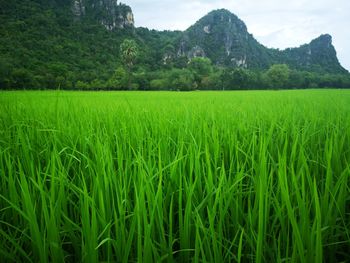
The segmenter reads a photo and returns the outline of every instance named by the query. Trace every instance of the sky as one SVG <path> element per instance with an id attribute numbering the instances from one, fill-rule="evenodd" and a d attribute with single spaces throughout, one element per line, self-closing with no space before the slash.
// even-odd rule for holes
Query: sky
<path id="1" fill-rule="evenodd" d="M 120 2 L 130 5 L 134 14 L 136 26 L 159 30 L 184 30 L 193 24 L 212 10 L 224 8 L 235 14 L 246 23 L 248 30 L 259 42 L 268 47 L 283 49 L 289 47 L 297 47 L 308 42 L 322 34 L 329 33 L 333 38 L 333 44 L 337 52 L 338 58 L 343 67 L 350 71 L 350 50 L 349 46 L 350 34 L 350 0 L 291 0 L 287 1 L 283 0 L 147 0 L 124 0 Z"/>

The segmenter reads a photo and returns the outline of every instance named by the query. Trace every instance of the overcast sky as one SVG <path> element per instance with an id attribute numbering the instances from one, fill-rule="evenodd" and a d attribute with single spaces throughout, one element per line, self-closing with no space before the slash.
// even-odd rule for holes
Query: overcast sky
<path id="1" fill-rule="evenodd" d="M 350 0 L 291 0 L 287 1 L 283 0 L 147 0 L 124 0 L 120 2 L 130 5 L 134 13 L 136 26 L 148 27 L 149 29 L 166 30 L 185 30 L 194 23 L 209 12 L 215 9 L 225 8 L 234 13 L 246 23 L 249 32 L 260 42 L 266 46 L 283 49 L 287 47 L 296 47 L 309 42 L 313 39 L 324 33 L 330 33 L 333 37 L 333 45 L 335 46 L 340 62 L 346 69 L 350 70 L 350 50 L 349 46 L 350 34 Z"/>

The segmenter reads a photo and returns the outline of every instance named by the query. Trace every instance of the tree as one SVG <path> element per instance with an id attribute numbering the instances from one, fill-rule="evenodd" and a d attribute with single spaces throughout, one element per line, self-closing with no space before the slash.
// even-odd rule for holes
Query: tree
<path id="1" fill-rule="evenodd" d="M 108 88 L 113 89 L 119 89 L 117 90 L 125 89 L 127 85 L 129 85 L 128 88 L 130 88 L 130 85 L 127 73 L 123 67 L 118 67 L 115 71 L 112 77 L 109 79 L 107 84 Z"/>
<path id="2" fill-rule="evenodd" d="M 79 80 L 75 85 L 76 89 L 81 90 L 88 90 L 89 88 L 89 84 L 85 82 Z"/>
<path id="3" fill-rule="evenodd" d="M 202 88 L 202 82 L 204 78 L 209 77 L 213 70 L 211 61 L 209 58 L 198 57 L 191 59 L 191 60 L 188 65 L 188 67 L 193 74 L 195 79 L 195 81 L 199 87 L 200 88 Z"/>
<path id="4" fill-rule="evenodd" d="M 222 86 L 221 72 L 219 71 L 217 71 L 212 73 L 207 77 L 203 77 L 201 82 L 201 86 L 200 89 L 207 90 L 218 90 L 222 89 L 223 84 Z"/>
<path id="5" fill-rule="evenodd" d="M 12 73 L 12 78 L 14 82 L 15 87 L 20 88 L 20 89 L 35 88 L 33 84 L 33 78 L 34 78 L 32 74 L 28 69 L 22 68 L 17 68 L 19 69 L 14 69 Z"/>
<path id="6" fill-rule="evenodd" d="M 233 70 L 232 75 L 232 89 L 236 89 L 238 90 L 245 89 L 249 88 L 250 80 L 250 75 L 247 70 L 241 69 L 242 68 L 237 68 Z"/>
<path id="7" fill-rule="evenodd" d="M 222 86 L 222 90 L 229 89 L 230 89 L 230 88 L 232 81 L 232 71 L 230 69 L 226 68 L 225 68 L 221 70 L 221 79 L 220 77 L 222 84 L 221 82 Z"/>
<path id="8" fill-rule="evenodd" d="M 127 39 L 126 38 L 120 46 L 120 48 L 121 58 L 123 62 L 125 67 L 127 68 L 128 80 L 128 86 L 129 90 L 131 88 L 132 74 L 132 69 L 135 63 L 136 59 L 138 55 L 138 48 L 136 42 L 133 40 Z"/>
<path id="9" fill-rule="evenodd" d="M 151 81 L 150 82 L 150 88 L 153 90 L 162 90 L 168 88 L 168 83 L 167 79 L 155 79 Z"/>
<path id="10" fill-rule="evenodd" d="M 138 85 L 140 90 L 149 90 L 150 86 L 150 82 L 149 75 L 146 70 L 141 70 L 136 73 L 134 77 L 134 83 Z"/>
<path id="11" fill-rule="evenodd" d="M 0 58 L 0 89 L 5 89 L 10 88 L 11 83 L 11 79 L 12 67 L 11 63 L 3 58 Z"/>
<path id="12" fill-rule="evenodd" d="M 304 79 L 302 73 L 302 72 L 295 70 L 291 70 L 289 76 L 289 85 L 290 87 L 299 89 L 302 88 L 307 88 L 304 85 Z"/>
<path id="13" fill-rule="evenodd" d="M 171 86 L 171 88 L 173 88 L 177 90 L 186 91 L 195 90 L 197 87 L 194 77 L 192 73 L 192 72 L 187 69 L 172 69 L 169 73 L 169 75 L 168 80 Z"/>
<path id="14" fill-rule="evenodd" d="M 266 76 L 269 83 L 268 84 L 274 89 L 286 88 L 286 86 L 287 86 L 290 72 L 289 67 L 285 64 L 274 64 L 276 65 L 272 65 L 266 73 Z"/>

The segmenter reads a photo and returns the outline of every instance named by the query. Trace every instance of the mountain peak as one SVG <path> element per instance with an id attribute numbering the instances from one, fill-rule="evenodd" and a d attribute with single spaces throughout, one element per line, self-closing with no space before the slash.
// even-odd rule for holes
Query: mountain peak
<path id="1" fill-rule="evenodd" d="M 121 29 L 126 28 L 134 28 L 134 17 L 132 11 L 130 7 L 115 0 L 96 0 L 92 1 L 86 0 L 74 0 L 71 5 L 72 11 L 75 17 L 79 19 L 86 15 L 93 17 L 101 23 L 108 30 L 113 30 L 117 28 Z"/>
<path id="2" fill-rule="evenodd" d="M 219 9 L 210 12 L 199 20 L 192 26 L 185 31 L 181 40 L 180 39 L 179 48 L 177 54 L 181 56 L 186 56 L 191 59 L 191 58 L 199 56 L 204 56 L 208 57 L 216 64 L 242 67 L 247 68 L 248 66 L 247 60 L 249 51 L 246 47 L 246 43 L 253 41 L 251 36 L 248 32 L 245 23 L 232 13 L 225 9 Z"/>
<path id="3" fill-rule="evenodd" d="M 233 15 L 235 16 L 232 12 L 226 9 L 222 8 L 223 9 L 219 9 L 213 10 L 206 15 L 208 15 L 212 14 L 225 15 L 229 15 L 229 16 Z"/>
<path id="4" fill-rule="evenodd" d="M 226 9 L 218 9 L 210 12 L 199 20 L 196 24 L 206 24 L 209 26 L 231 26 L 235 25 L 245 31 L 247 31 L 247 28 L 244 22 L 238 18 L 235 14 Z"/>
<path id="5" fill-rule="evenodd" d="M 326 47 L 328 48 L 332 46 L 332 36 L 329 34 L 323 34 L 321 35 L 317 38 L 313 40 L 312 40 L 310 44 L 317 44 L 321 46 Z"/>

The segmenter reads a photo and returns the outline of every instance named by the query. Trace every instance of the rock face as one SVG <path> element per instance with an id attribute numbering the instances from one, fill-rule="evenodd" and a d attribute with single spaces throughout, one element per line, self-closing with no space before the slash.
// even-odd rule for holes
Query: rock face
<path id="1" fill-rule="evenodd" d="M 329 34 L 325 34 L 313 40 L 308 44 L 303 45 L 297 48 L 288 48 L 278 53 L 278 61 L 287 64 L 292 65 L 296 68 L 305 70 L 318 71 L 326 69 L 325 71 L 332 73 L 343 73 L 347 72 L 340 64 L 337 57 L 336 51 L 332 43 L 332 38 Z"/>
<path id="2" fill-rule="evenodd" d="M 84 15 L 85 15 L 85 6 L 83 2 L 81 1 L 83 0 L 75 0 L 73 1 L 72 10 L 75 17 L 79 18 Z"/>
<path id="3" fill-rule="evenodd" d="M 178 55 L 185 55 L 189 58 L 201 56 L 208 56 L 214 63 L 224 65 L 244 68 L 248 67 L 248 62 L 254 58 L 249 55 L 254 53 L 253 49 L 250 47 L 252 42 L 255 48 L 263 50 L 262 46 L 258 44 L 248 32 L 245 24 L 238 17 L 226 10 L 222 9 L 211 12 L 197 22 L 197 23 L 184 32 L 179 44 L 178 45 Z"/>
<path id="4" fill-rule="evenodd" d="M 282 63 L 288 64 L 292 68 L 301 70 L 322 71 L 333 73 L 342 73 L 347 72 L 340 64 L 337 58 L 335 49 L 332 44 L 332 37 L 329 35 L 322 35 L 308 44 L 300 46 L 299 48 L 289 48 L 281 51 L 267 48 L 258 42 L 248 31 L 245 23 L 229 11 L 224 9 L 220 9 L 211 12 L 199 20 L 192 26 L 186 30 L 174 45 L 177 50 L 176 54 L 178 58 L 184 56 L 189 59 L 200 56 L 210 58 L 214 64 L 232 67 L 237 67 L 255 69 L 265 69 L 273 64 Z"/>
<path id="5" fill-rule="evenodd" d="M 116 0 L 73 0 L 72 5 L 72 11 L 77 20 L 86 15 L 92 17 L 96 19 L 109 30 L 129 28 L 134 28 L 134 17 L 132 11 L 130 7 L 120 3 Z"/>

